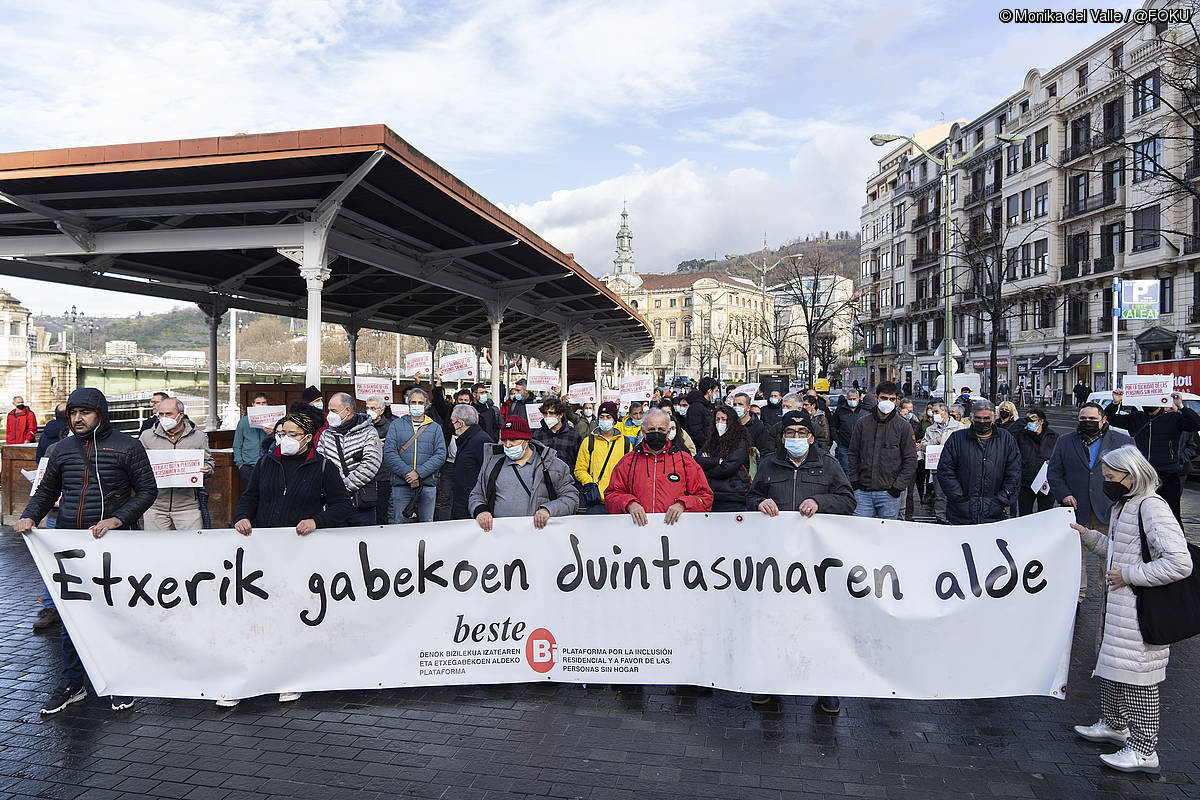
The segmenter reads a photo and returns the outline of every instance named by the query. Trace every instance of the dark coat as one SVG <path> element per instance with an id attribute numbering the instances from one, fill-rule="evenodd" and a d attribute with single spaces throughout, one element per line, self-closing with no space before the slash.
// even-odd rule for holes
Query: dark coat
<path id="1" fill-rule="evenodd" d="M 848 449 L 849 478 L 852 487 L 866 491 L 890 490 L 895 497 L 913 483 L 916 467 L 916 452 L 912 426 L 899 414 L 898 410 L 894 410 L 881 421 L 874 411 L 863 416 L 855 425 Z"/>
<path id="2" fill-rule="evenodd" d="M 695 459 L 703 470 L 714 496 L 714 501 L 744 503 L 750 487 L 749 470 L 750 443 L 747 436 L 742 436 L 726 456 L 711 456 L 697 455 Z"/>
<path id="3" fill-rule="evenodd" d="M 1016 437 L 1021 457 L 1022 465 L 1021 486 L 1025 487 L 1029 486 L 1037 475 L 1044 463 L 1049 461 L 1053 452 L 1058 439 L 1058 433 L 1050 429 L 1048 422 L 1043 425 L 1043 432 L 1040 436 L 1024 428 L 1018 432 Z"/>
<path id="4" fill-rule="evenodd" d="M 1110 424 L 1105 430 L 1101 440 L 1099 453 L 1094 464 L 1089 464 L 1089 452 L 1076 431 L 1062 435 L 1058 438 L 1051 456 L 1048 471 L 1048 478 L 1052 494 L 1061 503 L 1065 497 L 1074 497 L 1077 503 L 1076 512 L 1076 522 L 1085 524 L 1093 513 L 1100 522 L 1107 524 L 1113 503 L 1103 492 L 1102 458 L 1105 453 L 1134 442 L 1127 434 L 1115 431 Z"/>
<path id="5" fill-rule="evenodd" d="M 42 434 L 38 441 L 35 457 L 39 460 L 45 455 L 50 446 L 67 436 L 70 431 L 69 424 L 65 417 L 59 418 L 56 413 L 55 418 L 48 422 L 43 429 Z"/>
<path id="6" fill-rule="evenodd" d="M 697 388 L 687 394 L 688 412 L 684 418 L 686 431 L 698 448 L 707 441 L 714 424 L 715 410 L 713 404 L 704 398 Z"/>
<path id="7" fill-rule="evenodd" d="M 488 446 L 494 443 L 492 437 L 477 424 L 467 428 L 458 439 L 456 457 L 453 466 L 452 519 L 471 519 L 469 504 L 470 494 L 476 483 L 486 454 L 489 450 Z"/>
<path id="8" fill-rule="evenodd" d="M 860 420 L 868 414 L 868 410 L 862 402 L 852 410 L 843 399 L 838 405 L 831 419 L 832 439 L 841 448 L 848 448 L 855 428 Z"/>
<path id="9" fill-rule="evenodd" d="M 1003 427 L 994 427 L 992 435 L 987 439 L 980 439 L 969 428 L 956 430 L 945 440 L 936 472 L 937 479 L 947 499 L 947 518 L 950 524 L 980 524 L 1006 519 L 1006 511 L 1016 500 L 1021 483 L 1021 455 L 1016 440 Z"/>
<path id="10" fill-rule="evenodd" d="M 498 435 L 502 422 L 500 412 L 490 400 L 485 405 L 474 401 L 473 406 L 479 414 L 479 425 L 486 434 L 494 441 Z"/>
<path id="11" fill-rule="evenodd" d="M 761 410 L 762 420 L 763 424 L 770 430 L 781 421 L 783 410 L 781 404 L 777 405 L 773 405 L 768 401 L 767 405 L 763 406 Z"/>
<path id="12" fill-rule="evenodd" d="M 1172 412 L 1162 411 L 1153 416 L 1136 407 L 1126 407 L 1110 404 L 1104 411 L 1109 423 L 1127 430 L 1140 450 L 1157 470 L 1164 472 L 1175 472 L 1179 471 L 1180 449 L 1179 444 L 1182 433 L 1200 431 L 1200 415 L 1188 407 Z"/>
<path id="13" fill-rule="evenodd" d="M 77 529 L 87 528 L 108 517 L 116 517 L 121 520 L 123 528 L 133 528 L 158 496 L 157 484 L 145 450 L 137 440 L 112 428 L 108 418 L 107 400 L 99 390 L 81 387 L 70 394 L 68 406 L 94 409 L 100 412 L 100 423 L 89 436 L 67 438 L 58 442 L 51 455 L 42 481 L 20 517 L 40 522 L 53 507 L 60 494 L 62 498 L 58 514 L 58 527 Z"/>
<path id="14" fill-rule="evenodd" d="M 811 499 L 818 504 L 818 513 L 849 515 L 853 513 L 856 504 L 853 492 L 836 458 L 818 445 L 812 445 L 801 466 L 796 467 L 782 446 L 760 463 L 747 500 L 747 510 L 755 510 L 762 501 L 768 498 L 773 499 L 781 511 L 796 511 L 804 500 Z"/>
<path id="15" fill-rule="evenodd" d="M 338 467 L 311 448 L 289 482 L 277 446 L 257 462 L 247 486 L 238 502 L 234 522 L 247 518 L 254 527 L 274 528 L 295 526 L 302 520 L 313 519 L 319 529 L 343 526 L 354 510 Z"/>

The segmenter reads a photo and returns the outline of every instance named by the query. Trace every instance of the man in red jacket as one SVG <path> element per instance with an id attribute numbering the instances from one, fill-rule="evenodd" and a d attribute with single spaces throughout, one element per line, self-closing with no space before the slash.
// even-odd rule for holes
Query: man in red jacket
<path id="1" fill-rule="evenodd" d="M 6 444 L 21 444 L 34 442 L 37 430 L 37 422 L 35 413 L 24 402 L 22 396 L 14 396 L 13 401 L 14 409 L 7 415 L 6 432 Z"/>
<path id="2" fill-rule="evenodd" d="M 683 512 L 703 512 L 712 510 L 713 493 L 701 468 L 688 452 L 668 439 L 670 416 L 663 409 L 651 408 L 642 419 L 642 441 L 621 458 L 613 470 L 609 485 L 604 494 L 605 505 L 610 514 L 628 513 L 638 527 L 647 525 L 647 513 L 665 513 L 665 524 L 672 525 L 679 520 Z"/>

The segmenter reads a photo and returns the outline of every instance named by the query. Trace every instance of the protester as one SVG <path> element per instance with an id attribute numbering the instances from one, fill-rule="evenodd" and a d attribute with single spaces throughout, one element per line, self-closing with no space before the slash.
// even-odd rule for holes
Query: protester
<path id="1" fill-rule="evenodd" d="M 55 416 L 44 427 L 41 435 L 38 440 L 35 457 L 38 461 L 45 456 L 50 446 L 70 434 L 70 426 L 67 417 L 65 404 L 61 403 L 55 406 Z"/>
<path id="2" fill-rule="evenodd" d="M 960 419 L 971 416 L 973 408 L 973 400 L 970 387 L 963 387 L 960 391 L 960 395 L 955 401 L 956 405 L 960 405 L 962 409 L 959 415 Z"/>
<path id="3" fill-rule="evenodd" d="M 816 513 L 850 515 L 855 508 L 854 494 L 835 457 L 819 446 L 809 422 L 800 412 L 792 410 L 781 417 L 781 446 L 760 463 L 746 503 L 746 510 L 758 510 L 769 516 L 776 516 L 781 511 L 796 511 L 810 518 Z M 818 698 L 818 706 L 827 713 L 835 714 L 840 711 L 840 698 L 827 696 Z M 770 695 L 752 695 L 751 702 L 759 706 L 773 700 Z"/>
<path id="4" fill-rule="evenodd" d="M 699 381 L 697 387 L 687 394 L 686 403 L 680 403 L 680 413 L 686 423 L 686 430 L 693 441 L 699 443 L 707 441 L 708 433 L 713 423 L 714 402 L 719 390 L 718 382 L 710 376 L 702 376 Z"/>
<path id="5" fill-rule="evenodd" d="M 996 424 L 1000 427 L 1005 428 L 1009 433 L 1015 437 L 1025 426 L 1025 422 L 1018 418 L 1016 407 L 1011 401 L 1004 401 L 996 404 L 997 416 Z"/>
<path id="6" fill-rule="evenodd" d="M 604 498 L 614 469 L 619 461 L 632 447 L 632 442 L 617 429 L 615 424 L 619 411 L 616 403 L 610 401 L 600 404 L 596 430 L 585 438 L 578 450 L 574 470 L 574 477 L 583 488 L 581 503 L 587 515 L 606 514 Z"/>
<path id="7" fill-rule="evenodd" d="M 383 460 L 381 443 L 368 415 L 356 412 L 354 398 L 347 393 L 337 392 L 329 399 L 326 432 L 316 446 L 316 451 L 335 466 L 344 482 L 353 510 L 344 523 L 351 527 L 377 524 L 377 507 L 378 498 L 376 478 Z"/>
<path id="8" fill-rule="evenodd" d="M 278 438 L 282 433 L 282 426 L 283 418 L 281 417 L 274 425 L 268 436 L 263 439 L 260 457 L 266 454 L 277 445 Z"/>
<path id="9" fill-rule="evenodd" d="M 882 382 L 876 388 L 877 404 L 872 412 L 861 417 L 855 425 L 848 449 L 849 474 L 848 479 L 855 490 L 856 506 L 855 515 L 888 519 L 900 519 L 901 498 L 914 477 L 916 464 L 916 452 L 910 424 L 898 414 L 897 404 L 899 397 L 899 388 L 893 382 Z"/>
<path id="10" fill-rule="evenodd" d="M 643 425 L 643 439 L 627 454 L 622 457 L 615 468 L 604 496 L 605 505 L 610 514 L 629 514 L 637 526 L 645 526 L 648 521 L 647 514 L 664 513 L 665 524 L 672 525 L 678 522 L 684 512 L 711 511 L 713 495 L 702 470 L 692 457 L 668 439 L 669 415 L 663 410 L 655 408 L 647 412 Z M 715 390 L 715 381 L 708 389 Z"/>
<path id="11" fill-rule="evenodd" d="M 782 394 L 778 389 L 774 389 L 766 396 L 767 404 L 762 408 L 761 415 L 762 421 L 770 432 L 780 423 L 784 410 L 782 404 Z"/>
<path id="12" fill-rule="evenodd" d="M 980 524 L 1004 520 L 1018 495 L 1021 477 L 1021 456 L 1016 440 L 1006 429 L 996 424 L 995 407 L 987 399 L 977 399 L 973 404 L 971 428 L 955 432 L 946 439 L 936 473 L 938 482 L 947 499 L 947 520 L 952 525 Z"/>
<path id="13" fill-rule="evenodd" d="M 849 451 L 853 434 L 858 423 L 868 414 L 867 409 L 862 407 L 859 393 L 855 388 L 846 393 L 844 402 L 839 403 L 834 413 L 831 435 L 837 446 L 836 456 L 845 473 L 850 477 L 849 456 Z"/>
<path id="14" fill-rule="evenodd" d="M 1172 408 L 1168 410 L 1156 405 L 1146 409 L 1123 405 L 1123 388 L 1113 390 L 1113 401 L 1105 410 L 1105 416 L 1115 424 L 1129 432 L 1135 443 L 1161 477 L 1157 493 L 1166 500 L 1177 520 L 1181 522 L 1182 477 L 1180 473 L 1180 438 L 1183 433 L 1200 431 L 1200 415 L 1184 404 L 1180 392 L 1171 393 Z"/>
<path id="15" fill-rule="evenodd" d="M 19 533 L 27 533 L 44 518 L 57 501 L 60 505 L 58 517 L 61 526 L 79 530 L 89 528 L 97 540 L 113 529 L 132 529 L 155 501 L 158 491 L 153 472 L 144 448 L 130 436 L 114 430 L 109 421 L 107 399 L 98 389 L 78 388 L 68 397 L 67 410 L 73 436 L 56 444 L 41 482 L 12 529 Z M 62 680 L 41 709 L 42 715 L 50 715 L 86 698 L 85 670 L 65 628 L 61 634 Z M 132 699 L 112 695 L 110 705 L 114 711 L 132 708 Z"/>
<path id="16" fill-rule="evenodd" d="M 585 437 L 595 430 L 598 422 L 595 411 L 595 405 L 589 401 L 579 406 L 577 413 L 572 414 L 568 413 L 568 418 L 579 433 L 581 437 Z"/>
<path id="17" fill-rule="evenodd" d="M 944 446 L 947 437 L 955 431 L 967 426 L 953 417 L 941 400 L 934 400 L 929 403 L 926 409 L 932 409 L 930 426 L 926 430 L 919 446 L 920 456 L 924 464 L 929 446 Z M 932 509 L 937 520 L 942 522 L 946 521 L 946 498 L 936 478 L 936 469 L 927 469 L 927 483 L 923 485 L 924 496 L 922 501 L 926 507 Z"/>
<path id="18" fill-rule="evenodd" d="M 755 407 L 749 395 L 744 393 L 737 393 L 732 400 L 732 407 L 747 435 L 751 446 L 754 450 L 754 457 L 757 462 L 763 455 L 774 451 L 777 443 L 771 439 L 770 432 L 761 420 L 753 415 L 752 411 Z"/>
<path id="19" fill-rule="evenodd" d="M 1077 406 L 1081 407 L 1086 401 L 1091 392 L 1090 388 L 1081 378 L 1077 383 L 1073 389 L 1073 393 Z M 1114 398 L 1115 400 L 1116 391 L 1114 391 Z"/>
<path id="20" fill-rule="evenodd" d="M 1040 407 L 1033 407 L 1026 414 L 1027 421 L 1023 429 L 1018 432 L 1017 440 L 1021 455 L 1022 469 L 1019 503 L 1019 514 L 1023 516 L 1034 513 L 1035 503 L 1037 512 L 1048 510 L 1054 506 L 1054 496 L 1052 492 L 1042 493 L 1036 492 L 1031 486 L 1044 465 L 1048 465 L 1059 435 L 1050 428 L 1046 411 Z"/>
<path id="21" fill-rule="evenodd" d="M 637 401 L 633 401 L 629 403 L 628 411 L 624 417 L 617 422 L 617 430 L 635 442 L 642 433 L 641 428 L 645 411 L 643 404 Z"/>
<path id="22" fill-rule="evenodd" d="M 1155 493 L 1159 475 L 1137 447 L 1125 445 L 1101 456 L 1104 495 L 1114 503 L 1109 532 L 1074 524 L 1085 547 L 1108 561 L 1101 617 L 1098 656 L 1093 674 L 1100 680 L 1101 719 L 1091 726 L 1074 726 L 1075 733 L 1088 741 L 1122 745 L 1116 753 L 1100 755 L 1102 764 L 1123 772 L 1160 772 L 1157 750 L 1159 722 L 1159 684 L 1165 680 L 1170 647 L 1145 643 L 1139 625 L 1137 588 L 1166 585 L 1188 577 L 1194 568 L 1180 524 L 1165 500 Z M 1151 560 L 1143 561 L 1143 530 Z"/>
<path id="23" fill-rule="evenodd" d="M 381 462 L 375 479 L 377 500 L 376 509 L 376 524 L 390 524 L 392 519 L 392 472 L 385 459 L 381 458 Z M 370 395 L 365 402 L 366 413 L 379 440 L 382 448 L 391 424 L 395 419 L 390 406 L 381 395 Z"/>
<path id="24" fill-rule="evenodd" d="M 161 401 L 170 397 L 166 392 L 159 391 L 153 393 L 151 397 L 149 413 L 147 417 L 142 421 L 139 429 L 138 436 L 151 428 L 156 424 L 158 407 Z"/>
<path id="25" fill-rule="evenodd" d="M 1087 402 L 1079 409 L 1077 430 L 1058 437 L 1049 462 L 1048 475 L 1051 491 L 1061 504 L 1075 510 L 1076 522 L 1090 529 L 1107 533 L 1112 502 L 1103 492 L 1102 456 L 1133 441 L 1127 434 L 1111 429 L 1102 409 L 1097 403 Z M 1087 591 L 1087 550 L 1081 547 L 1081 580 L 1078 601 L 1082 603 Z"/>
<path id="26" fill-rule="evenodd" d="M 528 420 L 526 405 L 534 400 L 531 393 L 527 391 L 527 379 L 521 378 L 511 390 L 509 398 L 503 405 L 502 412 L 505 421 L 512 414 Z"/>
<path id="27" fill-rule="evenodd" d="M 528 421 L 511 414 L 502 427 L 500 445 L 490 445 L 469 500 L 470 512 L 483 531 L 491 531 L 495 517 L 532 517 L 534 529 L 543 530 L 551 517 L 573 515 L 579 507 L 580 497 L 567 464 L 560 459 L 552 447 L 533 440 Z"/>
<path id="28" fill-rule="evenodd" d="M 697 451 L 695 443 L 691 439 L 686 430 L 679 426 L 676 419 L 672 418 L 670 422 L 668 433 L 668 439 L 673 442 L 678 442 L 682 448 L 695 458 Z"/>
<path id="29" fill-rule="evenodd" d="M 214 461 L 209 450 L 207 434 L 186 417 L 184 403 L 177 398 L 167 398 L 159 403 L 157 409 L 158 424 L 141 434 L 139 440 L 146 450 L 198 450 L 203 453 L 204 465 L 203 474 L 207 476 L 213 473 Z M 159 488 L 157 497 L 145 515 L 146 528 L 153 530 L 200 530 L 206 527 L 201 515 L 198 492 L 198 488 Z"/>
<path id="30" fill-rule="evenodd" d="M 240 418 L 235 429 L 233 448 L 234 461 L 239 473 L 241 486 L 245 487 L 249 482 L 250 474 L 262 453 L 264 441 L 269 435 L 263 428 L 251 426 L 248 414 Z M 251 406 L 260 407 L 269 405 L 269 400 L 265 392 L 255 392 L 251 400 Z"/>
<path id="31" fill-rule="evenodd" d="M 317 423 L 309 414 L 289 413 L 281 422 L 281 432 L 273 449 L 261 460 L 252 474 L 250 483 L 239 500 L 234 517 L 234 529 L 248 537 L 255 528 L 293 528 L 301 537 L 315 530 L 346 526 L 355 511 L 342 476 L 336 464 L 319 453 L 314 444 Z M 286 691 L 279 694 L 279 702 L 293 702 L 301 696 L 299 692 Z M 215 702 L 220 707 L 234 707 L 241 701 L 235 698 L 223 698 Z"/>
<path id="32" fill-rule="evenodd" d="M 12 401 L 13 409 L 7 414 L 5 444 L 23 444 L 35 442 L 37 433 L 37 418 L 32 409 L 27 406 L 22 396 L 15 396 Z"/>
<path id="33" fill-rule="evenodd" d="M 446 460 L 446 445 L 439 428 L 426 413 L 427 393 L 415 386 L 405 395 L 410 413 L 395 420 L 390 427 L 384 449 L 384 458 L 393 474 L 392 502 L 393 506 L 393 523 L 420 521 L 427 522 L 433 521 L 438 474 Z M 405 513 L 415 496 L 415 520 Z"/>
<path id="34" fill-rule="evenodd" d="M 575 465 L 580 445 L 584 436 L 567 421 L 567 406 L 561 399 L 551 398 L 542 403 L 540 409 L 544 419 L 533 433 L 533 440 L 552 448 L 562 462 L 568 466 L 568 472 Z"/>
<path id="35" fill-rule="evenodd" d="M 472 392 L 465 388 L 458 389 L 454 394 L 454 404 L 447 404 L 444 392 L 440 385 L 440 372 L 437 372 L 437 380 L 432 393 L 432 401 L 434 412 L 442 427 L 447 450 L 446 461 L 439 473 L 436 490 L 434 521 L 445 521 L 453 518 L 452 512 L 454 484 L 454 466 L 457 455 L 456 427 L 451 417 L 452 408 L 462 405 L 473 405 Z"/>
<path id="36" fill-rule="evenodd" d="M 487 386 L 481 383 L 477 383 L 471 386 L 473 406 L 478 413 L 480 428 L 494 441 L 498 434 L 501 422 L 501 412 L 496 407 L 493 400 L 489 395 Z"/>
<path id="37" fill-rule="evenodd" d="M 703 470 L 714 498 L 712 510 L 718 512 L 744 512 L 750 484 L 749 470 L 751 445 L 750 437 L 733 407 L 720 405 L 715 408 L 714 427 L 695 460 Z"/>
<path id="38" fill-rule="evenodd" d="M 801 409 L 809 421 L 808 427 L 818 443 L 828 452 L 832 445 L 832 434 L 827 416 L 821 406 L 820 400 L 813 396 L 804 396 L 801 402 Z"/>
<path id="39" fill-rule="evenodd" d="M 470 519 L 470 495 L 478 479 L 483 462 L 494 440 L 479 426 L 479 412 L 474 404 L 459 404 L 454 407 L 450 414 L 456 437 L 452 442 L 456 457 L 450 470 L 452 474 L 451 519 Z"/>

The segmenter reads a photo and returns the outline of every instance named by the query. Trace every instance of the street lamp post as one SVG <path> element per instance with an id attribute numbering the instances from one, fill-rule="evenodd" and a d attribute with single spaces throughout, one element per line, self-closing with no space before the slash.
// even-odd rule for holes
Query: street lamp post
<path id="1" fill-rule="evenodd" d="M 950 379 L 954 373 L 953 358 L 953 334 L 952 317 L 953 276 L 951 258 L 951 225 L 949 188 L 951 173 L 982 147 L 986 139 L 979 142 L 967 152 L 955 158 L 950 152 L 948 140 L 945 155 L 941 158 L 936 157 L 910 137 L 896 134 L 874 134 L 869 140 L 876 146 L 882 146 L 892 141 L 903 140 L 908 142 L 942 170 L 942 197 L 944 232 L 943 236 L 944 260 L 943 285 L 942 289 L 945 295 L 944 314 L 944 338 L 943 391 L 945 403 L 952 404 L 954 395 Z M 1001 141 L 1018 144 L 1025 140 L 1025 135 L 1000 133 L 995 137 Z"/>

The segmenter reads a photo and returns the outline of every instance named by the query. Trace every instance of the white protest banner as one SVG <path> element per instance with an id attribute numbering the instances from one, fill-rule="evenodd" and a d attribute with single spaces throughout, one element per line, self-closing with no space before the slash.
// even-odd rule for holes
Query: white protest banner
<path id="1" fill-rule="evenodd" d="M 1168 375 L 1124 375 L 1122 388 L 1124 393 L 1122 402 L 1126 405 L 1147 407 L 1168 407 L 1173 404 L 1170 396 L 1174 389 L 1174 374 Z"/>
<path id="2" fill-rule="evenodd" d="M 405 375 L 412 377 L 430 377 L 432 374 L 432 353 L 428 351 L 405 354 Z"/>
<path id="3" fill-rule="evenodd" d="M 247 537 L 225 531 L 115 531 L 96 541 L 88 531 L 38 530 L 24 538 L 99 694 L 206 699 L 247 697 L 277 692 L 535 681 L 701 685 L 748 693 L 939 699 L 1041 695 L 1064 696 L 1079 586 L 1079 543 L 1070 509 L 1061 508 L 986 526 L 949 526 L 827 515 L 687 514 L 673 527 L 656 514 L 640 529 L 627 515 L 555 517 L 539 532 L 528 518 L 498 518 L 487 534 L 472 520 L 320 530 L 301 538 L 291 529 L 256 529 Z"/>
<path id="4" fill-rule="evenodd" d="M 730 395 L 731 398 L 739 394 L 747 394 L 752 401 L 759 389 L 760 383 L 751 383 L 738 386 L 734 388 Z"/>
<path id="5" fill-rule="evenodd" d="M 252 406 L 247 407 L 247 416 L 251 427 L 272 431 L 274 426 L 287 412 L 287 407 L 283 405 Z"/>
<path id="6" fill-rule="evenodd" d="M 393 416 L 396 417 L 408 416 L 409 412 L 408 405 L 404 403 L 399 404 L 395 403 L 389 405 Z"/>
<path id="7" fill-rule="evenodd" d="M 568 389 L 568 402 L 574 404 L 596 403 L 597 399 L 596 384 L 594 381 L 586 383 L 571 384 Z"/>
<path id="8" fill-rule="evenodd" d="M 365 400 L 372 396 L 381 396 L 384 403 L 391 404 L 393 389 L 393 384 L 391 378 L 367 378 L 355 376 L 354 386 L 355 398 L 359 400 Z"/>
<path id="9" fill-rule="evenodd" d="M 1039 493 L 1048 495 L 1050 492 L 1048 481 L 1048 461 L 1043 464 L 1029 488 L 1036 494 Z"/>
<path id="10" fill-rule="evenodd" d="M 652 376 L 646 375 L 639 375 L 622 378 L 620 382 L 620 398 L 623 403 L 636 401 L 643 402 L 650 399 L 654 386 L 654 380 Z"/>
<path id="11" fill-rule="evenodd" d="M 527 381 L 527 388 L 531 391 L 550 391 L 552 387 L 558 384 L 560 376 L 558 371 L 550 369 L 531 367 L 528 370 Z"/>
<path id="12" fill-rule="evenodd" d="M 540 425 L 544 417 L 540 409 L 540 403 L 526 403 L 525 406 L 527 418 L 531 430 L 536 430 Z"/>
<path id="13" fill-rule="evenodd" d="M 150 450 L 146 451 L 155 476 L 157 487 L 162 488 L 196 488 L 203 485 L 204 454 L 200 449 L 179 449 L 177 450 Z"/>
<path id="14" fill-rule="evenodd" d="M 471 353 L 461 353 L 442 357 L 439 361 L 439 368 L 442 380 L 473 380 L 475 376 L 475 356 Z"/>
<path id="15" fill-rule="evenodd" d="M 622 399 L 619 390 L 611 389 L 603 389 L 602 398 L 602 402 L 618 402 Z"/>
<path id="16" fill-rule="evenodd" d="M 936 471 L 941 455 L 943 449 L 943 445 L 927 445 L 925 449 L 925 461 L 926 469 L 930 471 Z"/>
<path id="17" fill-rule="evenodd" d="M 29 493 L 30 497 L 34 495 L 38 486 L 43 478 L 49 461 L 48 457 L 42 457 L 38 462 L 35 470 L 20 470 L 23 477 L 30 481 L 31 485 Z"/>

